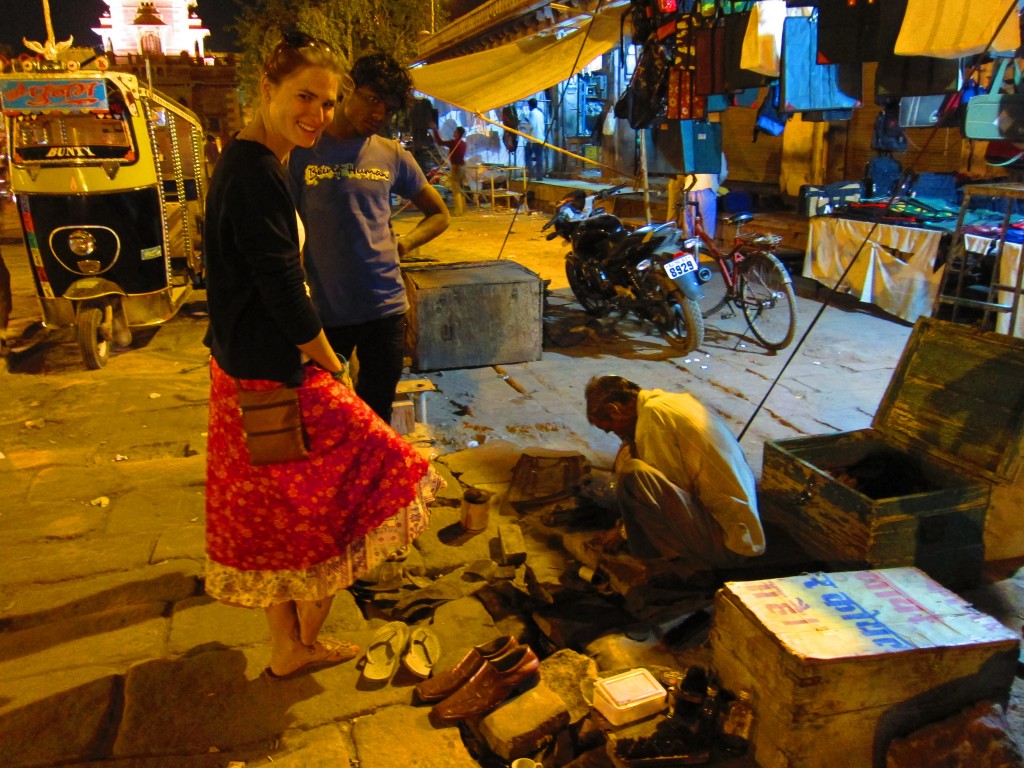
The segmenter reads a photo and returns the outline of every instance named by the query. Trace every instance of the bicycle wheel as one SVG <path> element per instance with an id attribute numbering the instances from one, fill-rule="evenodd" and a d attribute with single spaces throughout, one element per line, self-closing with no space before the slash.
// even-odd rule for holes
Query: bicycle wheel
<path id="1" fill-rule="evenodd" d="M 796 325 L 796 302 L 791 278 L 785 268 L 775 256 L 769 253 L 762 253 L 747 257 L 738 271 L 738 291 L 741 308 L 751 331 L 761 344 L 770 350 L 779 350 L 790 344 L 794 337 Z"/>

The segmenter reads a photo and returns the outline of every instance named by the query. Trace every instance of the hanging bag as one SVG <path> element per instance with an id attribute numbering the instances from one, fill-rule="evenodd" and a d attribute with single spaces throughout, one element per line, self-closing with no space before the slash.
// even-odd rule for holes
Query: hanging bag
<path id="1" fill-rule="evenodd" d="M 693 71 L 685 67 L 677 65 L 672 67 L 669 76 L 667 103 L 667 119 L 671 120 L 688 119 L 703 119 L 709 109 L 708 102 L 711 97 L 700 96 L 695 93 Z"/>
<path id="2" fill-rule="evenodd" d="M 745 31 L 742 46 L 740 65 L 744 69 L 770 77 L 778 77 L 780 73 L 780 60 L 784 20 L 786 16 L 785 0 L 763 0 L 756 3 Z"/>
<path id="3" fill-rule="evenodd" d="M 732 92 L 750 88 L 757 88 L 767 84 L 767 76 L 742 68 L 743 47 L 746 31 L 752 22 L 752 12 L 730 14 L 725 17 L 724 55 L 723 66 L 723 78 L 724 92 Z"/>
<path id="4" fill-rule="evenodd" d="M 251 464 L 257 466 L 299 460 L 308 456 L 307 440 L 303 427 L 297 388 L 281 387 L 269 390 L 246 390 L 236 379 L 236 388 L 242 423 Z"/>
<path id="5" fill-rule="evenodd" d="M 714 18 L 709 23 L 691 28 L 691 38 L 693 42 L 695 85 L 696 93 L 703 96 L 726 92 L 724 77 L 725 62 L 726 30 L 724 18 Z"/>
<path id="6" fill-rule="evenodd" d="M 881 152 L 905 152 L 909 142 L 901 124 L 902 109 L 902 100 L 899 107 L 891 104 L 886 105 L 876 118 L 871 145 L 872 149 Z"/>
<path id="7" fill-rule="evenodd" d="M 684 120 L 679 123 L 681 135 L 683 174 L 716 174 L 722 171 L 722 131 L 720 123 L 714 123 L 703 120 Z"/>
<path id="8" fill-rule="evenodd" d="M 852 109 L 861 105 L 860 65 L 845 68 L 841 73 L 839 65 L 821 65 L 817 63 L 817 16 L 804 17 L 790 17 L 785 20 L 784 27 L 780 85 L 781 108 L 788 113 L 809 110 L 841 110 Z"/>
<path id="9" fill-rule="evenodd" d="M 671 61 L 665 47 L 654 40 L 649 40 L 643 48 L 630 81 L 622 95 L 615 105 L 615 116 L 626 120 L 633 129 L 649 127 L 666 109 L 669 72 L 671 68 Z"/>
<path id="10" fill-rule="evenodd" d="M 879 38 L 880 12 L 878 0 L 818 0 L 818 64 L 859 64 L 868 61 L 877 61 L 880 54 L 878 43 Z"/>
<path id="11" fill-rule="evenodd" d="M 677 176 L 698 173 L 720 173 L 722 168 L 721 135 L 721 125 L 704 120 L 684 120 L 651 127 L 641 133 L 647 148 L 647 170 L 650 175 Z"/>
<path id="12" fill-rule="evenodd" d="M 931 127 L 938 124 L 941 109 L 947 98 L 945 94 L 923 96 L 906 96 L 899 100 L 898 120 L 900 126 L 905 128 L 922 127 Z"/>
<path id="13" fill-rule="evenodd" d="M 790 114 L 781 112 L 779 108 L 779 87 L 777 83 L 772 83 L 767 90 L 767 93 L 758 110 L 755 122 L 753 141 L 757 140 L 759 133 L 764 133 L 776 137 L 782 135 L 786 123 L 790 118 Z"/>
<path id="14" fill-rule="evenodd" d="M 1002 57 L 999 62 L 988 93 L 977 95 L 972 98 L 967 106 L 964 125 L 964 135 L 970 139 L 993 140 L 1003 139 L 1013 142 L 1024 142 L 1024 93 L 1021 89 L 1021 69 L 1014 58 L 1013 63 L 1013 91 L 1009 93 L 1003 92 L 1005 74 L 1011 59 Z"/>

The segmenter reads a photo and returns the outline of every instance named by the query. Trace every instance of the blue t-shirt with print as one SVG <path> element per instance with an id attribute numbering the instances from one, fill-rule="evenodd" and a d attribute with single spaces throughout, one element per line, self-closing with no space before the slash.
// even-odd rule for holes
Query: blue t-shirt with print
<path id="1" fill-rule="evenodd" d="M 429 183 L 411 154 L 393 140 L 374 135 L 367 138 L 341 139 L 324 134 L 313 149 L 294 148 L 287 163 L 297 206 L 306 230 L 304 262 L 313 298 L 325 328 L 347 326 L 406 312 L 409 307 L 399 266 L 396 238 L 390 223 L 392 193 L 408 199 L 414 197 Z"/>

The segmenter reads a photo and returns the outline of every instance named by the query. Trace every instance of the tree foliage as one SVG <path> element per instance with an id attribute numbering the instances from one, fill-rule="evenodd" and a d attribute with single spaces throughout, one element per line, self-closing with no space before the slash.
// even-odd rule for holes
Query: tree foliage
<path id="1" fill-rule="evenodd" d="M 261 74 L 262 63 L 280 40 L 282 29 L 292 27 L 324 40 L 336 48 L 349 64 L 364 54 L 376 52 L 388 53 L 401 62 L 411 61 L 415 56 L 419 32 L 431 26 L 431 7 L 427 3 L 404 0 L 275 0 L 234 0 L 239 8 L 234 27 L 242 55 L 240 76 L 243 89 L 249 94 L 254 94 Z M 444 22 L 435 15 L 434 26 L 438 26 Z"/>

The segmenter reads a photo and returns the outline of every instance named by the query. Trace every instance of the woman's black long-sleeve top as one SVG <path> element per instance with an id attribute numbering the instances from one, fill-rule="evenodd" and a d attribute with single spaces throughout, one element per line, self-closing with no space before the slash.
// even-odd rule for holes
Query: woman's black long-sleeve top
<path id="1" fill-rule="evenodd" d="M 323 327 L 307 293 L 299 253 L 299 235 L 295 210 L 281 162 L 267 147 L 257 142 L 236 138 L 223 153 L 214 174 L 207 199 L 204 237 L 210 324 L 206 340 L 218 365 L 233 377 L 273 380 L 295 385 L 302 381 L 302 361 L 298 345 L 313 340 Z"/>

